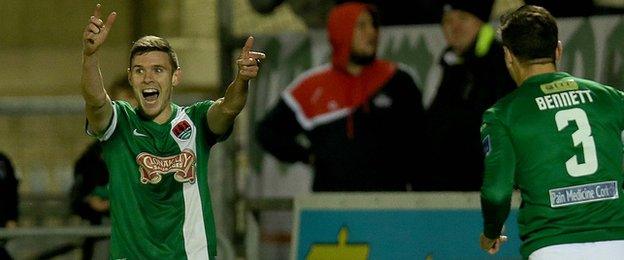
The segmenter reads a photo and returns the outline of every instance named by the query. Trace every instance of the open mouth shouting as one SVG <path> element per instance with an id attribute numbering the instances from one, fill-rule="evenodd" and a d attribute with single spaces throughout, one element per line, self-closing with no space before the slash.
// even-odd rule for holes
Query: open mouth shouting
<path id="1" fill-rule="evenodd" d="M 142 90 L 142 96 L 144 100 L 148 103 L 153 103 L 157 101 L 160 93 L 161 92 L 157 89 L 153 88 L 150 88 Z"/>

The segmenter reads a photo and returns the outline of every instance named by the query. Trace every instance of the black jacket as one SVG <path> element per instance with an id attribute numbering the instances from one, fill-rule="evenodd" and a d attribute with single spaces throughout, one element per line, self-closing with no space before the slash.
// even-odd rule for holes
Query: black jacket
<path id="1" fill-rule="evenodd" d="M 431 138 L 432 146 L 431 155 L 432 161 L 441 162 L 432 166 L 429 176 L 420 180 L 418 189 L 427 190 L 472 191 L 480 190 L 482 181 L 483 163 L 483 155 L 480 138 L 480 126 L 483 112 L 491 106 L 499 99 L 516 88 L 516 86 L 505 66 L 503 47 L 500 42 L 496 40 L 492 34 L 490 39 L 481 39 L 489 42 L 488 48 L 477 50 L 476 44 L 461 56 L 457 56 L 449 47 L 444 51 L 440 60 L 443 71 L 443 75 L 436 95 L 431 105 L 427 111 L 428 123 L 428 133 Z"/>
<path id="2" fill-rule="evenodd" d="M 422 174 L 419 162 L 424 161 L 418 154 L 423 148 L 424 115 L 420 92 L 413 80 L 405 71 L 397 69 L 395 74 L 367 100 L 350 114 L 332 119 L 307 129 L 298 122 L 296 113 L 282 97 L 276 105 L 259 123 L 256 137 L 262 147 L 277 158 L 286 162 L 309 162 L 309 158 L 313 158 L 312 164 L 314 169 L 313 191 L 406 191 L 417 174 Z M 309 147 L 296 142 L 299 134 L 303 134 L 310 142 Z"/>
<path id="3" fill-rule="evenodd" d="M 101 224 L 103 216 L 108 216 L 109 212 L 99 212 L 91 208 L 85 199 L 92 193 L 96 187 L 107 185 L 109 177 L 107 168 L 102 158 L 102 151 L 101 144 L 96 141 L 91 144 L 75 163 L 74 168 L 74 181 L 70 193 L 70 202 L 71 212 L 78 215 L 87 220 L 92 224 Z"/>
<path id="4" fill-rule="evenodd" d="M 18 215 L 18 205 L 19 201 L 18 190 L 18 181 L 15 175 L 15 171 L 11 161 L 6 155 L 0 153 L 0 223 L 0 227 L 4 227 L 7 221 L 12 220 L 17 221 Z"/>

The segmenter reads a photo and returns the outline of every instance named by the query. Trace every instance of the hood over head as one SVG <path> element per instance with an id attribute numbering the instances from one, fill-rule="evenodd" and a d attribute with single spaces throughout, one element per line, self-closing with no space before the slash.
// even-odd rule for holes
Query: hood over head
<path id="1" fill-rule="evenodd" d="M 368 4 L 356 2 L 348 2 L 335 6 L 330 12 L 328 20 L 327 31 L 329 40 L 332 47 L 332 62 L 333 66 L 341 70 L 345 70 L 349 61 L 355 26 L 359 15 L 364 11 L 370 12 L 375 19 L 377 12 L 374 6 Z"/>

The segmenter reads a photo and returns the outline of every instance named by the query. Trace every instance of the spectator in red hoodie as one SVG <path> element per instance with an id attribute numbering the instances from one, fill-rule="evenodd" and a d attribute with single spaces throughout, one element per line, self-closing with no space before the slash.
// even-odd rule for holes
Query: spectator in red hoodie
<path id="1" fill-rule="evenodd" d="M 278 159 L 285 162 L 302 162 L 310 164 L 314 168 L 313 191 L 401 191 L 411 190 L 412 182 L 419 172 L 425 160 L 416 154 L 414 150 L 427 150 L 423 143 L 424 115 L 420 91 L 410 74 L 397 63 L 376 58 L 379 32 L 379 25 L 376 9 L 370 4 L 348 2 L 333 7 L 329 15 L 327 32 L 332 49 L 332 59 L 330 64 L 325 64 L 307 71 L 294 80 L 281 95 L 280 99 L 259 123 L 256 134 L 258 141 L 263 148 Z M 302 133 L 309 141 L 309 145 L 304 145 L 296 139 Z"/>

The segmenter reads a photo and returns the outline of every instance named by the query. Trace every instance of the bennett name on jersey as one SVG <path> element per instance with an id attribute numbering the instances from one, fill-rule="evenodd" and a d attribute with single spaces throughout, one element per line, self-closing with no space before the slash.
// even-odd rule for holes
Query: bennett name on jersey
<path id="1" fill-rule="evenodd" d="M 576 90 L 573 89 L 578 89 L 578 85 L 574 81 L 570 80 L 571 81 L 556 82 L 545 84 L 540 86 L 544 93 L 549 93 L 556 92 L 564 90 L 573 90 L 573 91 L 562 92 L 535 98 L 535 101 L 539 109 L 542 110 L 566 107 L 594 101 L 590 94 L 590 90 Z"/>

